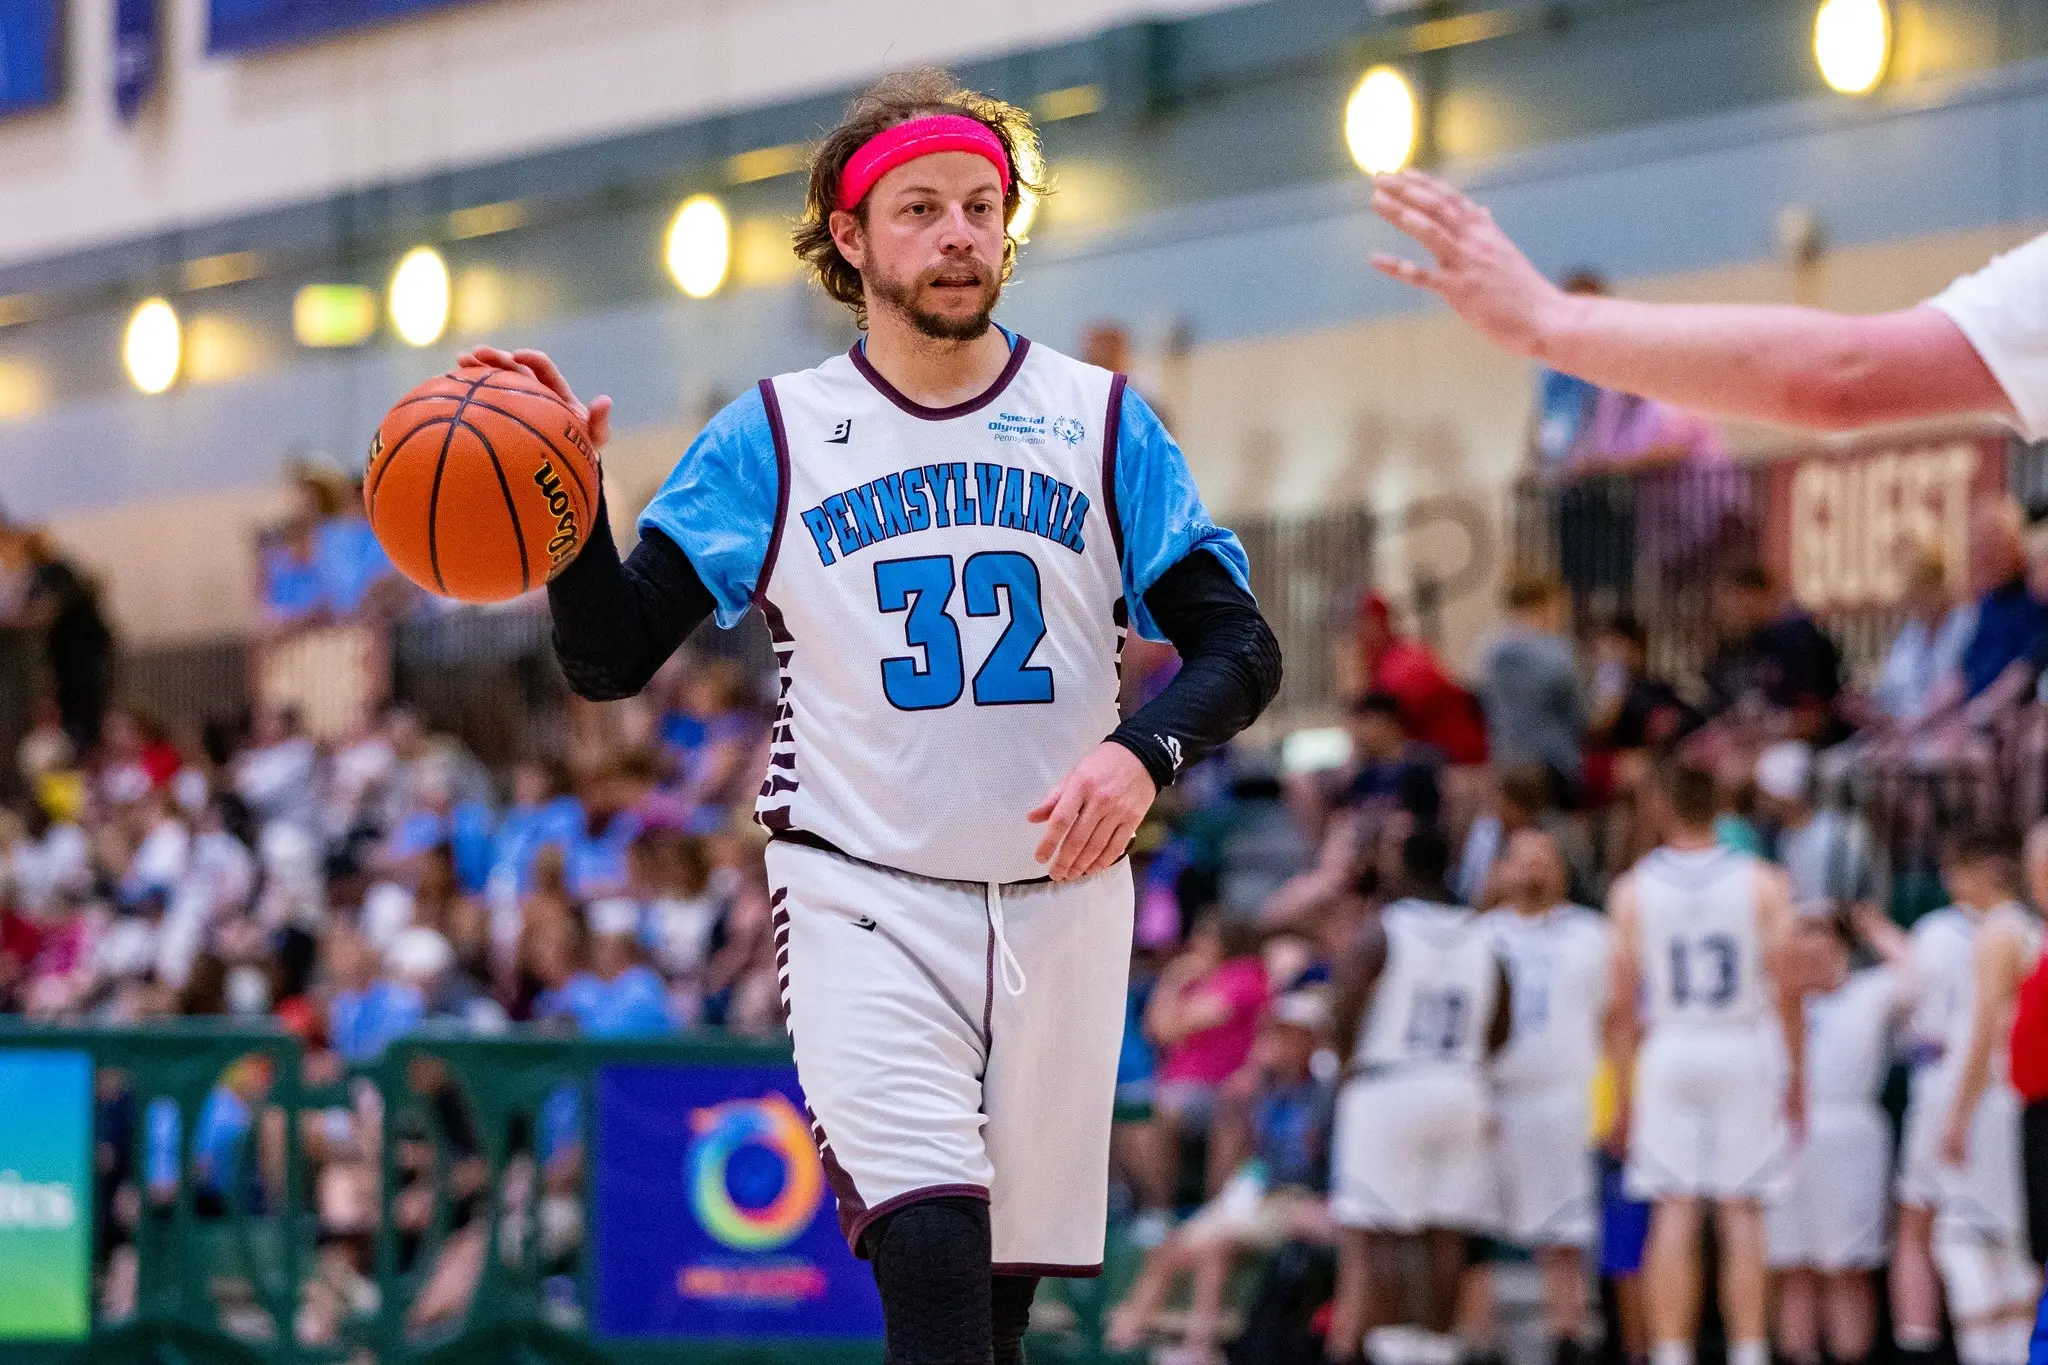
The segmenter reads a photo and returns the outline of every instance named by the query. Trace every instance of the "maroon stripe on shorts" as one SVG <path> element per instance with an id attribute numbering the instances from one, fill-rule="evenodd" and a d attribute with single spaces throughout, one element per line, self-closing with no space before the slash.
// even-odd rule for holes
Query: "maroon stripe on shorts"
<path id="1" fill-rule="evenodd" d="M 841 1223 L 850 1247 L 858 1258 L 867 1258 L 859 1240 L 867 1229 L 880 1218 L 914 1204 L 945 1198 L 964 1197 L 988 1201 L 991 1195 L 985 1186 L 964 1183 L 929 1186 L 899 1194 L 871 1209 L 865 1209 L 849 1224 L 843 1199 L 841 1205 Z"/>
<path id="2" fill-rule="evenodd" d="M 835 1196 L 841 1230 L 857 1253 L 859 1232 L 876 1216 L 868 1210 L 853 1181 L 838 1160 L 821 1123 L 810 1106 L 806 1103 L 805 1111 L 824 1168 L 827 1181 Z"/>
<path id="3" fill-rule="evenodd" d="M 991 1267 L 992 1274 L 1001 1276 L 1067 1278 L 1094 1278 L 1100 1276 L 1104 1266 L 1099 1262 L 1092 1265 L 1069 1265 L 1038 1263 L 998 1263 Z"/>

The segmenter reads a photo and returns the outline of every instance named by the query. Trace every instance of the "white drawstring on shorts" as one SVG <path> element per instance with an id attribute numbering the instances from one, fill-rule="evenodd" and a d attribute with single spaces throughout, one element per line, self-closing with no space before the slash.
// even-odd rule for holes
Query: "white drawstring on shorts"
<path id="1" fill-rule="evenodd" d="M 987 885 L 987 907 L 1001 975 L 1006 992 L 1012 996 L 1022 996 L 1028 984 L 1020 962 L 1007 941 L 1000 882 L 990 881 Z"/>

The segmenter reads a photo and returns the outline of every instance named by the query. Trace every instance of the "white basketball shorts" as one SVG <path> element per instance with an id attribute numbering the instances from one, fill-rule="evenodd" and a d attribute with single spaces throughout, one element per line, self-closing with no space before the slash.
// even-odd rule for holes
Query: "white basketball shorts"
<path id="1" fill-rule="evenodd" d="M 1492 1164 L 1487 1093 L 1476 1066 L 1422 1064 L 1359 1076 L 1346 1084 L 1338 1099 L 1334 1125 L 1331 1215 L 1339 1226 L 1405 1233 L 1442 1228 L 1485 1233 L 1498 1224 L 1498 1191 Z"/>
<path id="2" fill-rule="evenodd" d="M 1903 1119 L 1898 1169 L 1895 1184 L 1897 1202 L 1905 1206 L 1932 1209 L 1940 1202 L 1941 1189 L 1939 1147 L 1953 1094 L 1954 1069 L 1938 1065 L 1917 1066 L 1909 1076 L 1908 1100 Z"/>
<path id="3" fill-rule="evenodd" d="M 899 873 L 811 847 L 777 840 L 766 853 L 778 963 L 798 1071 L 843 1228 L 858 1255 L 863 1232 L 880 1216 L 924 1199 L 961 1195 L 989 1200 L 997 1273 L 1084 1277 L 1100 1272 L 1105 1238 L 1109 1142 L 1133 928 L 1134 890 L 1127 860 L 1081 882 L 1009 884 L 998 889 Z M 999 949 L 1006 940 L 1018 969 L 1006 973 Z"/>
<path id="4" fill-rule="evenodd" d="M 1782 1178 L 1787 1137 L 1782 1102 L 1782 1069 L 1771 1039 L 1760 1029 L 1732 1028 L 1665 1029 L 1652 1037 L 1638 1056 L 1625 1184 L 1630 1197 L 1646 1201 L 1666 1196 L 1690 1196 L 1713 1200 L 1766 1199 Z"/>
<path id="5" fill-rule="evenodd" d="M 1765 1220 L 1768 1262 L 1773 1269 L 1808 1268 L 1828 1272 L 1875 1268 L 1886 1262 L 1889 1206 L 1886 1176 L 1891 1158 L 1892 1135 L 1885 1116 L 1875 1103 L 1843 1103 L 1818 1106 L 1809 1114 L 1806 1141 L 1791 1153 L 1785 1182 L 1767 1203 Z"/>
<path id="6" fill-rule="evenodd" d="M 1503 1092 L 1498 1096 L 1496 1157 L 1501 1183 L 1503 1239 L 1524 1247 L 1592 1246 L 1597 1218 L 1594 1163 L 1589 1140 L 1590 1085 L 1573 1082 L 1538 1090 Z"/>
<path id="7" fill-rule="evenodd" d="M 2020 1111 L 2023 1103 L 2010 1083 L 1995 1082 L 1986 1089 L 1971 1119 L 1965 1143 L 1965 1160 L 1961 1166 L 1951 1166 L 1936 1160 L 1936 1228 L 2006 1239 L 2025 1245 L 2026 1221 Z M 1944 1103 L 1936 1136 L 1945 1123 L 1948 1104 Z"/>

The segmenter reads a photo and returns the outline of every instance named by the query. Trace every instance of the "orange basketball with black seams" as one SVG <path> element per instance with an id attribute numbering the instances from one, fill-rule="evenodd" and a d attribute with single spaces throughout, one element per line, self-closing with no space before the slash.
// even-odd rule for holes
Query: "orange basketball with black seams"
<path id="1" fill-rule="evenodd" d="M 363 490 L 367 513 L 377 538 L 398 569 L 416 584 L 439 595 L 474 603 L 500 602 L 542 586 L 580 551 L 599 503 L 598 470 L 585 422 L 544 385 L 522 373 L 474 366 L 430 379 L 398 402 L 384 418 L 370 447 Z"/>

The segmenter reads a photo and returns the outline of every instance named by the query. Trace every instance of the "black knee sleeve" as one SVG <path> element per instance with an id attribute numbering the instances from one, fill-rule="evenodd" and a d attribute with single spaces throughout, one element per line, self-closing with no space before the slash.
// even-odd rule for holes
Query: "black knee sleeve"
<path id="1" fill-rule="evenodd" d="M 988 1203 L 968 1197 L 946 1197 L 916 1203 L 884 1216 L 864 1232 L 863 1244 L 872 1264 L 884 1310 L 887 1365 L 986 1365 L 992 1356 L 991 1243 Z"/>
<path id="2" fill-rule="evenodd" d="M 991 1310 L 993 1365 L 1023 1365 L 1024 1357 L 1022 1343 L 1029 1323 L 1029 1312 L 1039 1281 L 1037 1276 L 994 1276 L 991 1293 Z"/>

